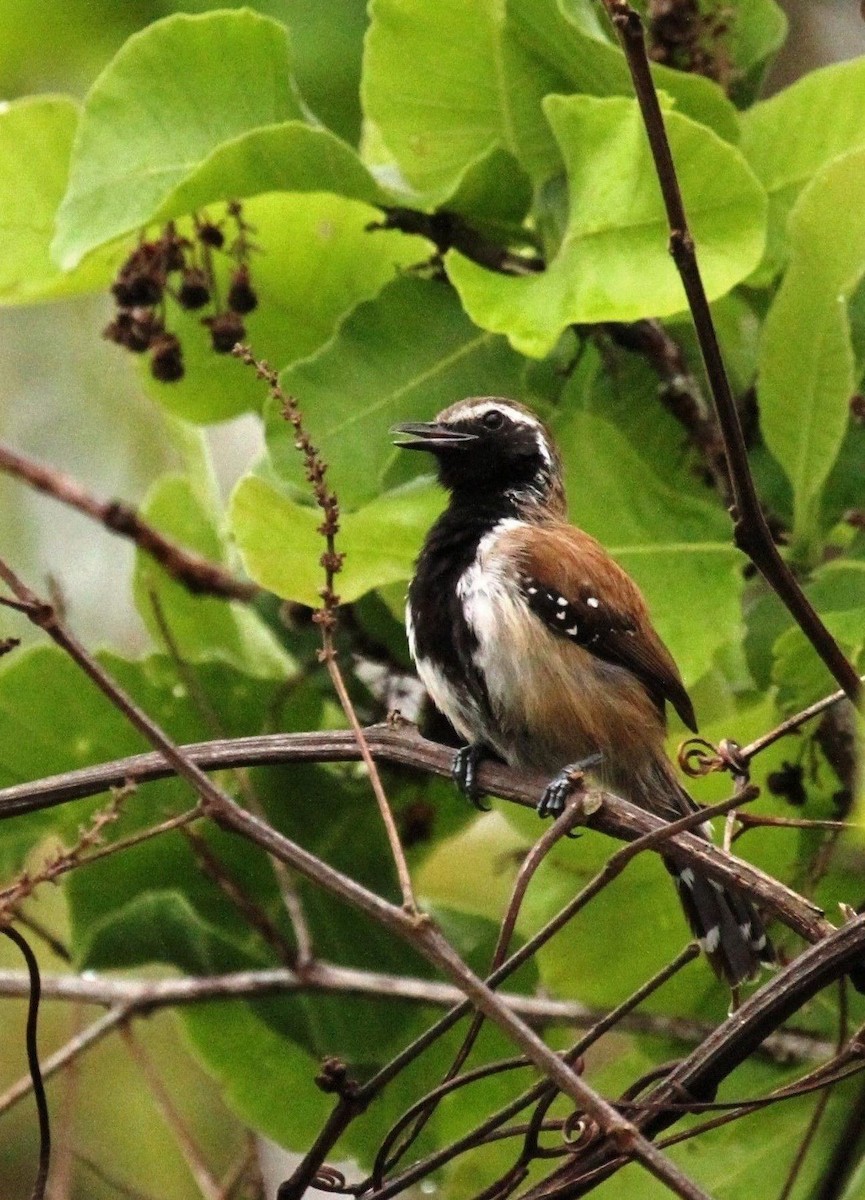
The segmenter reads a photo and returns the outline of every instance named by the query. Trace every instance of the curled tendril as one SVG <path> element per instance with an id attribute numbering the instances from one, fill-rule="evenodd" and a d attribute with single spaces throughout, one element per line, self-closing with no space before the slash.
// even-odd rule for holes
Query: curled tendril
<path id="1" fill-rule="evenodd" d="M 317 1171 L 312 1184 L 318 1189 L 325 1192 L 346 1194 L 350 1191 L 346 1183 L 346 1179 L 342 1172 L 331 1166 L 324 1164 Z"/>
<path id="2" fill-rule="evenodd" d="M 677 760 L 680 767 L 685 774 L 692 778 L 698 778 L 724 768 L 724 762 L 719 750 L 704 738 L 694 737 L 683 742 L 679 747 L 677 755 Z"/>
<path id="3" fill-rule="evenodd" d="M 594 1121 L 581 1112 L 575 1111 L 565 1118 L 562 1127 L 562 1138 L 569 1150 L 574 1151 L 581 1150 L 591 1142 L 597 1135 L 598 1129 Z"/>
<path id="4" fill-rule="evenodd" d="M 697 778 L 722 770 L 726 770 L 736 777 L 747 779 L 749 772 L 749 762 L 741 753 L 741 748 L 734 740 L 722 739 L 717 746 L 700 737 L 695 737 L 687 740 L 680 745 L 677 756 L 678 763 L 683 772 L 690 777 Z"/>

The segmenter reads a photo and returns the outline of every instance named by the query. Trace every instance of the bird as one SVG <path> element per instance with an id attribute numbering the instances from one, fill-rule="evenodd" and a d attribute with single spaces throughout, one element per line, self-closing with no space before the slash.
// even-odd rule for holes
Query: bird
<path id="1" fill-rule="evenodd" d="M 674 660 L 652 625 L 649 609 L 636 583 L 594 537 L 568 522 L 561 456 L 548 429 L 529 408 L 511 399 L 481 396 L 460 400 L 430 422 L 402 423 L 392 430 L 396 447 L 432 454 L 449 502 L 426 536 L 407 593 L 406 630 L 411 655 L 428 696 L 466 744 L 455 756 L 454 777 L 464 790 L 477 799 L 477 767 L 485 754 L 512 766 L 545 774 L 550 781 L 537 808 L 541 816 L 558 816 L 573 785 L 573 765 L 588 769 L 592 780 L 671 822 L 698 809 L 680 782 L 665 750 L 666 704 L 696 733 L 695 712 Z M 717 975 L 735 990 L 773 960 L 773 950 L 757 912 L 745 894 L 665 858 L 690 926 Z"/>

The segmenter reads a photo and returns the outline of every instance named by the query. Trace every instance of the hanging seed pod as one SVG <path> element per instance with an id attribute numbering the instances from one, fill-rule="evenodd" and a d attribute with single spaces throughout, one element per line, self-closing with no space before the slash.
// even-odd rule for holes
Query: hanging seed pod
<path id="1" fill-rule="evenodd" d="M 244 324 L 238 315 L 233 312 L 225 312 L 212 317 L 204 318 L 202 323 L 209 326 L 213 350 L 217 353 L 231 353 L 236 343 L 244 339 L 246 332 Z"/>
<path id="2" fill-rule="evenodd" d="M 177 337 L 171 333 L 163 332 L 151 347 L 151 374 L 158 380 L 162 382 L 176 382 L 184 376 L 184 370 L 181 345 Z"/>
<path id="3" fill-rule="evenodd" d="M 177 293 L 178 303 L 185 309 L 191 311 L 199 309 L 209 302 L 211 295 L 209 283 L 206 273 L 199 268 L 192 267 L 184 271 L 182 281 Z"/>
<path id="4" fill-rule="evenodd" d="M 214 249 L 221 249 L 224 244 L 225 238 L 224 234 L 219 226 L 209 221 L 205 221 L 198 224 L 196 228 L 196 234 L 200 242 Z"/>
<path id="5" fill-rule="evenodd" d="M 227 300 L 229 308 L 236 314 L 246 314 L 254 311 L 258 304 L 258 297 L 250 282 L 249 268 L 245 264 L 238 267 L 232 275 Z"/>

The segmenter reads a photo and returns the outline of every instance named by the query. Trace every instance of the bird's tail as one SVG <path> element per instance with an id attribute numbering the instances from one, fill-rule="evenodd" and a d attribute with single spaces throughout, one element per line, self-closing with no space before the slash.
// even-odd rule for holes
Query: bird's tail
<path id="1" fill-rule="evenodd" d="M 732 987 L 756 978 L 761 966 L 774 962 L 774 952 L 758 914 L 748 898 L 734 889 L 730 889 L 688 867 L 683 867 L 665 859 L 665 864 L 674 878 L 681 903 L 690 927 L 717 974 Z"/>
<path id="2" fill-rule="evenodd" d="M 690 927 L 717 974 L 732 987 L 755 978 L 763 965 L 771 965 L 775 960 L 774 951 L 759 915 L 750 900 L 741 891 L 724 886 L 689 866 L 684 867 L 666 858 L 664 862 L 675 881 L 681 904 Z M 647 777 L 641 780 L 640 795 L 633 798 L 642 806 L 672 820 L 697 810 L 694 802 L 677 780 L 670 765 L 665 760 L 653 765 Z M 711 832 L 704 826 L 693 830 L 697 835 L 709 838 Z"/>

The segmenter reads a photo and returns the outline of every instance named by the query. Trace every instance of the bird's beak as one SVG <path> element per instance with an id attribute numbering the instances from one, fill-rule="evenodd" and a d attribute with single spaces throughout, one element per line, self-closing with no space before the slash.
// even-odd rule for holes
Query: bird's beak
<path id="1" fill-rule="evenodd" d="M 476 435 L 466 431 L 460 431 L 442 424 L 431 422 L 402 423 L 393 427 L 390 433 L 394 436 L 394 444 L 400 448 L 432 451 L 475 441 Z"/>

